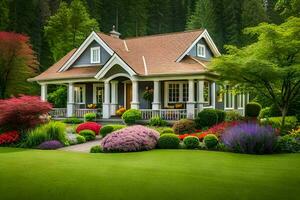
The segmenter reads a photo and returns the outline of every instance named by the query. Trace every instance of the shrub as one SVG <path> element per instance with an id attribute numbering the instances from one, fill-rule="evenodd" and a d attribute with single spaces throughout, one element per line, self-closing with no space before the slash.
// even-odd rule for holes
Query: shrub
<path id="1" fill-rule="evenodd" d="M 238 125 L 231 128 L 228 128 L 222 136 L 222 140 L 224 144 L 230 151 L 242 153 L 256 154 L 260 154 L 271 153 L 275 150 L 277 139 L 275 131 L 271 126 L 261 126 L 256 123 L 242 123 Z"/>
<path id="2" fill-rule="evenodd" d="M 217 123 L 221 123 L 221 122 L 225 121 L 226 116 L 226 112 L 222 110 L 218 109 L 215 109 L 215 111 L 218 117 Z"/>
<path id="3" fill-rule="evenodd" d="M 85 121 L 88 122 L 95 121 L 96 119 L 96 113 L 86 113 L 84 116 Z"/>
<path id="4" fill-rule="evenodd" d="M 174 134 L 174 132 L 172 128 L 166 127 L 168 128 L 164 128 L 161 132 L 161 134 L 172 133 Z"/>
<path id="5" fill-rule="evenodd" d="M 283 135 L 287 134 L 291 130 L 296 128 L 298 123 L 296 117 L 292 116 L 289 116 L 285 118 L 285 124 L 283 128 L 281 125 L 281 123 L 282 117 L 272 117 L 264 119 L 261 119 L 260 122 L 263 125 L 271 125 L 272 127 L 277 129 L 280 130 L 280 134 Z"/>
<path id="6" fill-rule="evenodd" d="M 182 119 L 180 120 L 175 122 L 173 126 L 173 129 L 174 133 L 179 134 L 191 133 L 195 132 L 196 128 L 195 127 L 196 125 L 194 121 L 189 119 Z"/>
<path id="7" fill-rule="evenodd" d="M 121 107 L 116 111 L 116 115 L 120 116 L 124 115 L 123 114 L 126 110 L 126 108 L 122 107 Z"/>
<path id="8" fill-rule="evenodd" d="M 285 152 L 300 152 L 300 128 L 293 130 L 288 134 L 284 136 L 279 138 L 278 143 L 278 147 L 280 151 Z"/>
<path id="9" fill-rule="evenodd" d="M 107 135 L 101 142 L 101 146 L 103 151 L 106 152 L 129 152 L 138 151 L 149 150 L 155 148 L 156 145 L 159 137 L 159 133 L 156 131 L 140 125 L 137 125 L 125 128 L 124 128 Z"/>
<path id="10" fill-rule="evenodd" d="M 246 117 L 250 117 L 257 118 L 259 115 L 261 109 L 261 105 L 259 103 L 255 102 L 248 102 L 250 103 L 246 104 L 245 111 L 245 115 Z"/>
<path id="11" fill-rule="evenodd" d="M 49 135 L 48 137 L 46 130 L 45 132 L 43 127 L 38 127 L 28 132 L 27 137 L 25 142 L 25 146 L 28 147 L 35 147 L 44 142 L 48 140 L 50 140 Z"/>
<path id="12" fill-rule="evenodd" d="M 76 137 L 78 144 L 81 144 L 86 142 L 86 141 L 85 137 L 80 135 L 76 135 Z"/>
<path id="13" fill-rule="evenodd" d="M 113 132 L 114 128 L 111 126 L 105 126 L 103 127 L 102 127 L 100 131 L 100 135 L 102 135 L 104 137 L 108 134 L 112 132 Z"/>
<path id="14" fill-rule="evenodd" d="M 198 137 L 194 136 L 189 136 L 185 138 L 184 138 L 183 142 L 185 145 L 187 149 L 194 149 L 198 147 L 199 145 L 199 141 Z"/>
<path id="15" fill-rule="evenodd" d="M 18 141 L 20 137 L 20 134 L 16 131 L 11 131 L 7 132 L 0 134 L 0 145 L 6 145 L 14 143 Z"/>
<path id="16" fill-rule="evenodd" d="M 95 138 L 95 134 L 94 131 L 90 130 L 83 130 L 79 132 L 79 135 L 83 136 L 87 142 L 88 141 L 95 140 L 96 136 Z"/>
<path id="17" fill-rule="evenodd" d="M 34 127 L 39 124 L 44 123 L 46 118 L 40 117 L 47 114 L 52 108 L 51 103 L 40 101 L 40 97 L 34 96 L 22 96 L 20 97 L 13 97 L 8 99 L 0 100 L 0 127 L 8 127 L 14 130 L 19 130 L 28 129 Z"/>
<path id="18" fill-rule="evenodd" d="M 243 116 L 236 111 L 227 111 L 226 114 L 225 121 L 229 122 L 232 121 L 239 121 L 243 119 Z"/>
<path id="19" fill-rule="evenodd" d="M 79 119 L 75 117 L 70 117 L 72 118 L 67 118 L 62 121 L 63 123 L 74 124 L 78 124 L 83 123 L 83 120 Z"/>
<path id="20" fill-rule="evenodd" d="M 130 109 L 126 111 L 125 111 L 122 116 L 122 118 L 126 124 L 131 125 L 136 123 L 136 120 L 140 120 L 141 118 L 141 112 L 138 110 L 134 109 Z"/>
<path id="21" fill-rule="evenodd" d="M 263 118 L 267 118 L 271 117 L 271 108 L 269 107 L 264 107 L 266 108 L 262 108 L 259 114 L 259 118 L 262 119 Z"/>
<path id="22" fill-rule="evenodd" d="M 179 147 L 180 139 L 174 134 L 164 134 L 159 138 L 158 143 L 158 147 L 162 149 L 177 149 Z"/>
<path id="23" fill-rule="evenodd" d="M 111 124 L 109 125 L 105 125 L 105 126 L 101 128 L 100 133 L 104 138 L 107 134 L 108 134 L 114 131 L 119 130 L 126 127 L 126 125 L 118 124 Z"/>
<path id="24" fill-rule="evenodd" d="M 204 138 L 204 140 L 203 140 L 205 144 L 208 149 L 211 149 L 216 147 L 218 143 L 218 139 L 217 136 L 216 136 L 213 134 L 207 134 Z"/>
<path id="25" fill-rule="evenodd" d="M 167 124 L 167 122 L 160 117 L 158 116 L 156 117 L 152 117 L 149 122 L 149 125 L 152 126 L 166 126 Z"/>
<path id="26" fill-rule="evenodd" d="M 51 141 L 46 141 L 42 143 L 38 146 L 39 149 L 48 150 L 52 150 L 56 149 L 61 148 L 64 146 L 60 141 L 54 140 L 49 140 Z"/>
<path id="27" fill-rule="evenodd" d="M 78 143 L 77 138 L 75 134 L 67 134 L 66 136 L 67 142 L 71 145 L 79 144 Z"/>
<path id="28" fill-rule="evenodd" d="M 86 123 L 79 124 L 76 129 L 76 133 L 78 133 L 83 130 L 90 130 L 94 132 L 96 136 L 97 135 L 98 135 L 101 128 L 101 125 L 95 122 L 84 122 Z"/>
<path id="29" fill-rule="evenodd" d="M 100 145 L 97 145 L 92 147 L 91 146 L 90 153 L 101 153 L 102 151 L 101 146 Z"/>
<path id="30" fill-rule="evenodd" d="M 213 109 L 204 109 L 204 110 L 198 113 L 198 117 L 196 119 L 196 124 L 197 128 L 203 128 L 210 127 L 218 122 L 218 116 L 215 110 Z"/>

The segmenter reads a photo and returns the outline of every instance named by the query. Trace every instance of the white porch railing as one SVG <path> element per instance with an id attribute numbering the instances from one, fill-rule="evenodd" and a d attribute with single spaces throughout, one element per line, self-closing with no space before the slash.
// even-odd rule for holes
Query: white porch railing
<path id="1" fill-rule="evenodd" d="M 179 120 L 187 117 L 187 113 L 186 109 L 162 109 L 158 110 L 144 109 L 140 109 L 142 116 L 142 120 L 148 120 L 152 118 L 153 117 L 158 116 L 165 120 Z"/>
<path id="2" fill-rule="evenodd" d="M 55 118 L 66 117 L 67 111 L 67 109 L 65 108 L 51 108 L 53 109 L 49 112 L 50 116 L 51 116 Z"/>
<path id="3" fill-rule="evenodd" d="M 83 118 L 86 113 L 96 113 L 97 114 L 98 113 L 98 109 L 75 109 L 74 112 L 74 114 L 76 117 Z"/>

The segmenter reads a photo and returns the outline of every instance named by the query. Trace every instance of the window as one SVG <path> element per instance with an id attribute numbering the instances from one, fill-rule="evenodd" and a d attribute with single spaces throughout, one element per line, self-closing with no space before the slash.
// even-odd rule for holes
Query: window
<path id="1" fill-rule="evenodd" d="M 234 109 L 234 96 L 231 90 L 231 87 L 230 86 L 226 86 L 225 102 L 225 109 Z"/>
<path id="2" fill-rule="evenodd" d="M 93 102 L 94 104 L 98 104 L 102 105 L 102 104 L 104 101 L 104 88 L 103 84 L 94 84 L 93 87 Z"/>
<path id="3" fill-rule="evenodd" d="M 94 47 L 92 48 L 91 49 L 91 63 L 100 63 L 100 47 Z"/>
<path id="4" fill-rule="evenodd" d="M 210 82 L 206 81 L 204 83 L 203 99 L 205 103 L 209 103 L 210 101 Z"/>
<path id="5" fill-rule="evenodd" d="M 206 55 L 205 51 L 206 51 L 205 45 L 201 44 L 197 44 L 197 56 L 200 57 L 206 57 Z"/>
<path id="6" fill-rule="evenodd" d="M 80 104 L 85 104 L 85 85 L 75 85 L 74 88 L 74 97 L 75 103 Z"/>
<path id="7" fill-rule="evenodd" d="M 237 97 L 237 107 L 239 108 L 243 108 L 244 106 L 244 94 L 238 94 Z"/>
<path id="8" fill-rule="evenodd" d="M 175 81 L 173 82 L 165 82 L 165 101 L 166 99 L 165 106 L 166 106 L 170 103 L 174 103 L 187 102 L 188 100 L 188 92 L 189 94 L 188 87 L 188 82 L 183 82 Z"/>

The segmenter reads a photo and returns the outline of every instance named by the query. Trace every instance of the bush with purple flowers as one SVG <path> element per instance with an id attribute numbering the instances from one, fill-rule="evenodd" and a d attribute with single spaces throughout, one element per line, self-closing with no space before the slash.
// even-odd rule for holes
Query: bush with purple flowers
<path id="1" fill-rule="evenodd" d="M 60 148 L 64 146 L 62 143 L 56 140 L 49 140 L 51 141 L 46 141 L 42 143 L 37 147 L 40 149 L 47 150 L 51 150 Z"/>
<path id="2" fill-rule="evenodd" d="M 114 132 L 108 135 L 101 141 L 101 145 L 103 152 L 130 152 L 148 150 L 154 149 L 158 141 L 159 137 L 159 133 L 156 131 L 152 129 L 150 129 L 140 125 L 135 125 L 137 126 L 133 126 L 122 129 Z"/>
<path id="3" fill-rule="evenodd" d="M 261 126 L 256 123 L 242 123 L 238 125 L 227 129 L 222 136 L 222 141 L 228 150 L 235 152 L 253 154 L 261 154 L 274 153 L 277 141 L 276 131 L 270 126 Z"/>

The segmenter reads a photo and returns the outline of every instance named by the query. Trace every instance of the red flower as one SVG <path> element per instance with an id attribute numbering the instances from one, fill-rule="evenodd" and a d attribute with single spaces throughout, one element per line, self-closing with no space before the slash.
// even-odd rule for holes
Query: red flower
<path id="1" fill-rule="evenodd" d="M 84 122 L 86 123 L 79 124 L 77 128 L 76 129 L 76 133 L 78 133 L 83 130 L 89 130 L 94 131 L 96 135 L 98 135 L 101 128 L 101 125 L 95 122 Z"/>
<path id="2" fill-rule="evenodd" d="M 237 121 L 233 121 L 229 122 L 224 122 L 217 124 L 213 126 L 207 130 L 202 133 L 210 134 L 214 134 L 218 137 L 220 137 L 224 132 L 226 128 L 235 126 L 239 124 L 241 122 Z"/>
<path id="3" fill-rule="evenodd" d="M 6 132 L 2 134 L 0 134 L 0 145 L 5 144 L 10 144 L 16 142 L 19 138 L 19 133 L 16 131 L 9 131 L 11 132 Z"/>

